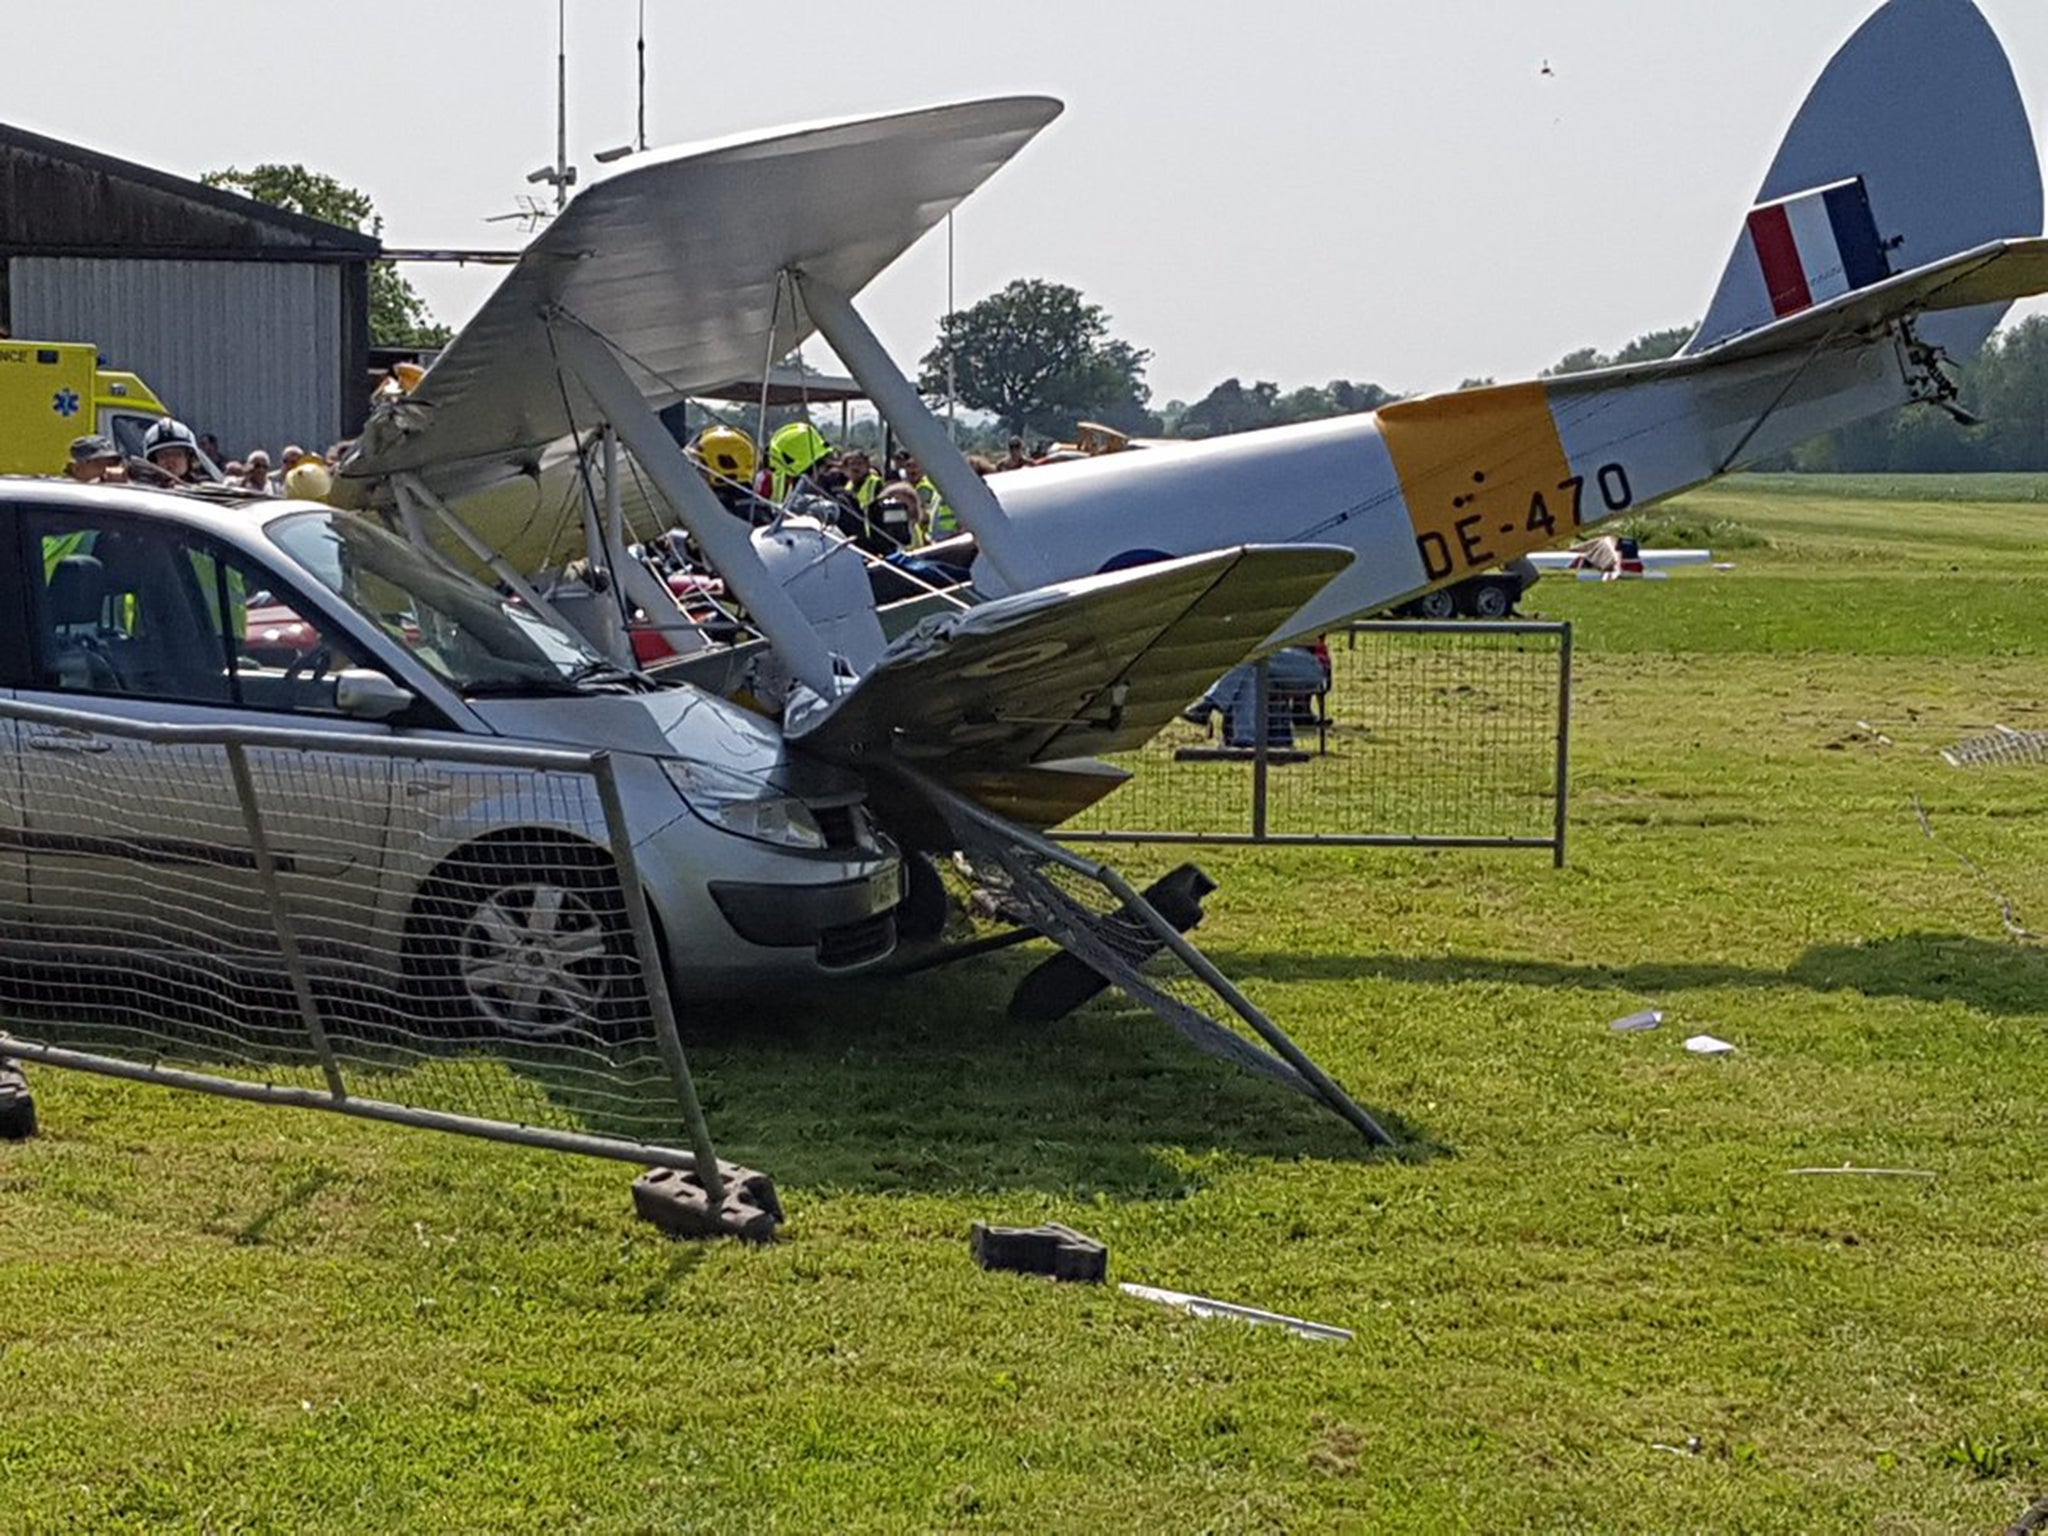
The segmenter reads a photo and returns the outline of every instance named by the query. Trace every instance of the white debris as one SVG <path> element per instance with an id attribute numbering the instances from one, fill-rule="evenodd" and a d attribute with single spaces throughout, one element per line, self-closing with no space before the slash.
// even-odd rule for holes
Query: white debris
<path id="1" fill-rule="evenodd" d="M 1184 1293 L 1127 1282 L 1122 1282 L 1119 1289 L 1130 1296 L 1179 1308 L 1198 1318 L 1223 1317 L 1255 1324 L 1276 1324 L 1308 1338 L 1332 1341 L 1350 1341 L 1354 1336 L 1351 1330 L 1301 1319 L 1269 1311 Z"/>

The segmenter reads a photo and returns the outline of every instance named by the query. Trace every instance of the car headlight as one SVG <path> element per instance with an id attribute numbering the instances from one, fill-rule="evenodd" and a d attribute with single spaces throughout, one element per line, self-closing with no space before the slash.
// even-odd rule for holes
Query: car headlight
<path id="1" fill-rule="evenodd" d="M 730 833 L 775 846 L 807 850 L 823 850 L 828 843 L 807 805 L 757 778 L 724 768 L 689 760 L 673 759 L 663 762 L 664 771 L 693 813 L 708 823 Z"/>

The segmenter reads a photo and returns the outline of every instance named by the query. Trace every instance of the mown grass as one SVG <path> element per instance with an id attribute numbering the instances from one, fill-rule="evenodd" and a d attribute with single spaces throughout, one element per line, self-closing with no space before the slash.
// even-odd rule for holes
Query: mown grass
<path id="1" fill-rule="evenodd" d="M 1005 990 L 1030 960 L 773 1002 L 696 1023 L 693 1055 L 725 1153 L 775 1173 L 792 1217 L 775 1248 L 675 1247 L 631 1219 L 622 1169 L 39 1072 L 44 1137 L 0 1150 L 0 1506 L 9 1529 L 1306 1529 L 1997 1530 L 2048 1484 L 2048 1252 L 2040 1066 L 2048 956 L 2007 936 L 1985 884 L 1916 822 L 1912 799 L 2038 923 L 2048 925 L 2048 778 L 1943 768 L 1930 749 L 1990 723 L 2048 724 L 2048 515 L 2015 485 L 1887 488 L 1739 481 L 1681 502 L 1674 515 L 1754 530 L 1734 569 L 1650 584 L 1544 583 L 1533 604 L 1578 624 L 1577 767 L 1571 867 L 1531 855 L 1203 852 L 1223 886 L 1200 937 L 1229 973 L 1410 1142 L 1404 1156 L 1373 1156 L 1332 1117 L 1184 1051 L 1145 1016 L 1107 1005 L 1037 1035 L 1001 1023 Z M 1106 1239 L 1115 1275 L 1272 1307 L 1357 1329 L 1349 1346 L 1189 1318 L 1105 1291 L 979 1273 L 966 1255 L 967 1223 L 1054 1218 Z M 1794 1167 L 1924 1169 L 1933 1180 L 1791 1176 Z M 1670 1014 L 1659 1032 L 1617 1036 L 1608 1021 L 1653 1003 Z M 1726 1061 L 1683 1052 L 1696 1030 L 1739 1044 Z"/>

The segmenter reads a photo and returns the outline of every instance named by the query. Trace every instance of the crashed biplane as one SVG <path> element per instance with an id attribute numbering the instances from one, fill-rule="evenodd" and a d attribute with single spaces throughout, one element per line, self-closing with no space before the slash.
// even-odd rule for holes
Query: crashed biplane
<path id="1" fill-rule="evenodd" d="M 615 575 L 621 610 L 658 610 L 667 595 L 626 556 L 622 481 L 684 526 L 768 643 L 769 671 L 702 673 L 780 712 L 793 743 L 869 770 L 900 763 L 1041 826 L 1100 792 L 1103 780 L 1063 765 L 1141 743 L 1228 665 L 1626 515 L 1843 423 L 1903 406 L 1956 409 L 1950 366 L 1973 355 L 2014 300 L 2048 289 L 2040 172 L 2030 122 L 1999 40 L 1970 0 L 1890 0 L 1842 47 L 1799 112 L 1749 212 L 1699 331 L 1674 359 L 1412 400 L 1363 415 L 1037 469 L 990 484 L 976 477 L 853 307 L 858 291 L 1026 145 L 1061 109 L 1048 98 L 1007 98 L 813 126 L 639 156 L 576 196 L 408 397 L 381 405 L 340 473 L 344 497 L 386 511 L 422 544 L 522 584 L 542 558 L 553 521 L 534 492 L 543 461 L 571 445 L 589 482 L 586 528 L 591 563 Z M 750 527 L 726 513 L 655 416 L 658 408 L 759 369 L 820 332 L 958 511 L 973 603 L 890 640 L 861 583 L 832 578 L 833 536 Z"/>
<path id="2" fill-rule="evenodd" d="M 1217 676 L 1246 659 L 1558 543 L 1846 423 L 1910 405 L 1961 413 L 1950 368 L 1974 356 L 2015 300 L 2048 290 L 2041 176 L 2033 132 L 2002 45 L 1971 0 L 1888 0 L 1834 57 L 1796 117 L 1737 236 L 1701 327 L 1677 356 L 1659 362 L 1403 401 L 1372 413 L 979 478 L 862 320 L 854 296 L 1054 120 L 1058 102 L 1022 96 L 811 126 L 632 157 L 570 202 L 410 394 L 380 404 L 339 474 L 338 499 L 381 515 L 430 557 L 485 568 L 539 609 L 551 605 L 534 573 L 554 556 L 564 517 L 539 490 L 551 468 L 580 483 L 584 558 L 620 625 L 692 629 L 629 543 L 678 521 L 760 638 L 734 647 L 697 642 L 677 673 L 776 716 L 791 747 L 861 772 L 885 821 L 911 849 L 1047 850 L 1031 837 L 1096 800 L 1123 776 L 1095 759 L 1143 744 Z M 964 587 L 878 608 L 860 552 L 824 526 L 790 514 L 758 528 L 731 514 L 656 416 L 659 409 L 764 369 L 819 333 L 953 506 L 965 534 L 943 554 L 972 575 Z M 1133 993 L 1146 982 L 1103 941 L 1116 927 L 1067 911 L 1040 881 L 1034 922 Z"/>

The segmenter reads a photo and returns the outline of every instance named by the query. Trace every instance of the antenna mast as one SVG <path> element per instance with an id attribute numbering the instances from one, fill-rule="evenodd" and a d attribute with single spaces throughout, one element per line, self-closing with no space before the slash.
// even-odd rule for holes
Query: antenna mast
<path id="1" fill-rule="evenodd" d="M 557 117 L 557 154 L 555 168 L 555 208 L 559 213 L 566 205 L 569 183 L 566 141 L 566 0 L 558 0 Z"/>
<path id="2" fill-rule="evenodd" d="M 644 152 L 648 147 L 646 120 L 646 44 L 645 21 L 646 9 L 645 0 L 640 0 L 637 44 L 638 84 L 637 150 Z"/>

